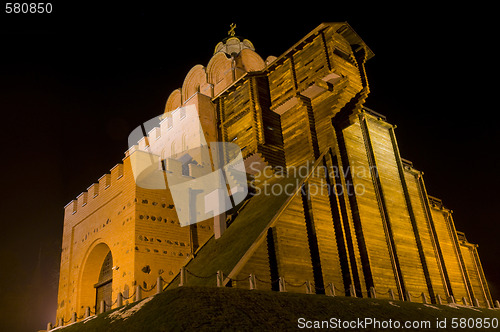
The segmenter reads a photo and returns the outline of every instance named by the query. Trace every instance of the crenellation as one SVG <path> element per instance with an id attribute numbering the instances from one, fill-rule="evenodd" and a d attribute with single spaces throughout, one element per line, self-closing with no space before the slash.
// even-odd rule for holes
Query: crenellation
<path id="1" fill-rule="evenodd" d="M 99 183 L 97 182 L 92 184 L 87 188 L 87 190 L 90 194 L 90 195 L 93 199 L 96 198 L 99 194 Z"/>
<path id="2" fill-rule="evenodd" d="M 111 182 L 112 184 L 113 180 L 118 180 L 123 177 L 124 173 L 124 168 L 123 163 L 119 163 L 114 166 L 114 167 L 110 169 L 111 178 Z"/>
<path id="3" fill-rule="evenodd" d="M 76 197 L 76 199 L 67 204 L 65 208 L 72 204 L 76 201 L 76 208 L 72 208 L 74 212 L 78 207 L 82 207 L 86 205 L 89 201 L 89 196 L 93 199 L 97 198 L 101 192 L 100 191 L 100 187 L 104 191 L 113 185 L 115 181 L 121 179 L 124 175 L 124 170 L 123 163 L 117 163 L 114 167 L 110 169 L 110 173 L 107 173 L 100 177 L 97 182 L 88 187 L 87 191 L 83 192 Z"/>
<path id="4" fill-rule="evenodd" d="M 88 192 L 86 191 L 84 192 L 83 192 L 79 195 L 78 195 L 76 199 L 79 202 L 77 203 L 79 207 L 83 207 L 83 206 L 87 205 L 88 196 Z"/>
<path id="5" fill-rule="evenodd" d="M 109 173 L 106 173 L 98 179 L 99 187 L 99 194 L 103 194 L 105 190 L 106 190 L 110 187 L 111 183 L 111 177 Z"/>
<path id="6" fill-rule="evenodd" d="M 76 213 L 77 211 L 78 203 L 79 202 L 75 199 L 66 204 L 66 205 L 64 208 L 65 212 L 65 216 L 68 215 L 72 215 Z"/>
<path id="7" fill-rule="evenodd" d="M 148 134 L 149 142 L 153 142 L 160 138 L 161 136 L 161 127 L 154 127 Z"/>
<path id="8" fill-rule="evenodd" d="M 148 138 L 145 136 L 143 136 L 143 137 L 139 139 L 138 144 L 138 149 L 143 151 L 147 149 L 150 146 Z"/>

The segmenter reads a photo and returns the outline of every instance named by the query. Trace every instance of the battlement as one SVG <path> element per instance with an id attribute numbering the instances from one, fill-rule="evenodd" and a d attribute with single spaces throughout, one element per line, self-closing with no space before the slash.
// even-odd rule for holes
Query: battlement
<path id="1" fill-rule="evenodd" d="M 146 151 L 161 155 L 163 149 L 170 148 L 170 154 L 172 154 L 172 144 L 177 145 L 178 151 L 185 149 L 187 144 L 187 133 L 191 134 L 196 132 L 203 133 L 199 120 L 198 112 L 194 106 L 184 106 L 176 109 L 159 117 L 150 120 L 134 130 L 129 138 L 129 142 L 130 148 L 125 153 L 125 157 L 130 156 L 134 151 L 139 150 Z M 200 145 L 205 143 L 204 137 L 199 137 L 199 143 Z M 131 138 L 135 141 L 130 141 Z"/>
<path id="2" fill-rule="evenodd" d="M 112 186 L 115 182 L 120 180 L 124 175 L 124 167 L 123 163 L 119 163 L 110 169 L 110 173 L 107 173 L 100 177 L 97 181 L 87 188 L 87 190 L 81 193 L 73 200 L 64 206 L 65 216 L 70 215 L 76 214 L 78 210 L 88 204 L 92 200 L 103 194 L 105 190 Z"/>
<path id="3" fill-rule="evenodd" d="M 188 142 L 186 137 L 188 133 L 199 132 L 201 136 L 203 134 L 195 106 L 183 106 L 160 117 L 151 119 L 135 130 L 131 135 L 135 135 L 137 139 L 137 144 L 131 146 L 124 154 L 126 159 L 136 151 L 142 151 L 154 154 L 160 156 L 164 159 L 171 154 L 175 153 L 174 146 L 178 149 L 177 152 L 181 152 L 189 146 L 206 144 L 203 137 L 193 138 Z M 95 199 L 123 176 L 123 164 L 121 163 L 114 166 L 109 173 L 105 174 L 78 196 L 64 207 L 66 216 L 77 213 L 78 209 L 86 205 L 90 200 Z M 196 168 L 194 165 L 188 165 L 189 169 Z M 173 166 L 175 170 L 180 167 Z M 157 166 L 161 169 L 161 163 Z M 178 174 L 182 174 L 181 170 Z M 168 163 L 173 165 L 173 162 Z"/>

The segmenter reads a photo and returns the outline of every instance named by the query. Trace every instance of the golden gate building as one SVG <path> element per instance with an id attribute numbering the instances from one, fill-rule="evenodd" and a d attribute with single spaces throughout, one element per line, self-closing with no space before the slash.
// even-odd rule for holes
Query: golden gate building
<path id="1" fill-rule="evenodd" d="M 332 286 L 342 295 L 389 297 L 391 292 L 401 300 L 439 302 L 438 298 L 489 307 L 492 301 L 475 245 L 468 242 L 464 234 L 455 229 L 451 211 L 438 199 L 428 195 L 421 172 L 400 156 L 394 126 L 382 115 L 363 106 L 370 91 L 364 65 L 374 54 L 348 23 L 322 23 L 278 57 L 261 58 L 251 42 L 231 34 L 216 46 L 214 55 L 206 66 L 196 65 L 189 71 L 181 87 L 170 94 L 165 107 L 168 118 L 124 154 L 124 159 L 65 207 L 57 317 L 66 321 L 74 313 L 81 317 L 88 306 L 98 312 L 101 299 L 114 308 L 118 292 L 128 299 L 139 285 L 146 291 L 152 288 L 160 275 L 169 287 L 177 287 L 180 268 L 184 266 L 195 274 L 208 276 L 220 270 L 224 273 L 223 285 L 248 289 L 248 281 L 242 281 L 252 273 L 258 289 L 278 290 L 277 278 L 287 281 L 289 292 L 307 292 L 305 287 L 292 287 L 309 281 L 314 293 L 324 293 Z M 153 147 L 159 156 L 174 155 L 199 142 L 199 138 L 174 134 L 177 127 L 189 126 L 180 106 L 196 105 L 207 142 L 218 141 L 238 143 L 247 167 L 249 183 L 254 189 L 242 205 L 218 217 L 184 227 L 180 225 L 169 189 L 143 189 L 136 185 L 131 164 L 132 155 L 144 145 Z M 276 174 L 277 169 L 295 169 L 308 166 L 309 173 L 290 181 Z M 263 194 L 266 184 L 287 185 L 292 191 L 267 197 Z M 214 280 L 188 277 L 187 284 L 216 286 Z M 312 192 L 314 185 L 346 189 L 342 191 L 323 190 Z M 172 158 L 163 163 L 176 166 L 184 161 Z M 214 227 L 220 234 L 214 238 Z"/>

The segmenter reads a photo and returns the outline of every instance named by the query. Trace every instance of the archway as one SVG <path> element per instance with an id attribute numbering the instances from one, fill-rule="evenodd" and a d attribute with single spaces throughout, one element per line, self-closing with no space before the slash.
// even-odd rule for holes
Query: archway
<path id="1" fill-rule="evenodd" d="M 108 306 L 112 303 L 112 283 L 113 269 L 112 271 L 113 264 L 113 260 L 112 255 L 110 250 L 102 264 L 98 282 L 93 286 L 96 290 L 96 311 L 99 312 L 101 303 L 103 299 Z M 106 311 L 106 308 L 103 310 Z"/>
<path id="2" fill-rule="evenodd" d="M 83 267 L 80 279 L 79 298 L 79 310 L 77 311 L 83 312 L 87 306 L 97 313 L 99 313 L 101 300 L 104 300 L 109 306 L 112 302 L 112 294 L 113 258 L 110 248 L 104 243 L 99 243 L 90 250 L 82 266 Z"/>

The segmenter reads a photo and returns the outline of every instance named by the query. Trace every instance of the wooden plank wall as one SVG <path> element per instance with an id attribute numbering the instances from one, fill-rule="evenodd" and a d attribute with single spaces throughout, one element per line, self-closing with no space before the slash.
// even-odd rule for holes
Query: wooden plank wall
<path id="1" fill-rule="evenodd" d="M 319 252 L 322 274 L 322 278 L 325 284 L 319 286 L 324 288 L 329 283 L 333 283 L 338 289 L 344 289 L 343 277 L 339 257 L 338 247 L 333 223 L 332 212 L 329 199 L 329 189 L 326 185 L 325 175 L 325 168 L 319 168 L 313 172 L 313 175 L 308 182 L 309 188 L 308 193 L 309 193 L 312 210 L 311 214 L 314 224 Z"/>
<path id="2" fill-rule="evenodd" d="M 360 248 L 365 252 L 361 254 L 366 256 L 363 263 L 365 271 L 367 270 L 371 275 L 373 279 L 373 286 L 381 292 L 391 289 L 398 295 L 393 266 L 391 262 L 386 232 L 384 227 L 371 173 L 369 171 L 370 167 L 363 137 L 359 121 L 357 121 L 342 131 L 343 138 L 351 172 L 353 187 L 349 188 L 353 193 L 356 188 L 363 191 L 363 195 L 350 196 L 355 206 L 351 205 L 354 215 L 358 214 L 357 239 L 360 244 Z M 367 273 L 365 272 L 365 278 L 367 278 Z"/>
<path id="3" fill-rule="evenodd" d="M 279 275 L 285 278 L 288 283 L 296 284 L 301 284 L 306 280 L 313 281 L 314 279 L 310 252 L 305 221 L 303 204 L 301 196 L 297 195 L 293 199 L 289 206 L 279 218 L 275 228 L 276 237 L 275 242 L 278 270 Z M 306 287 L 287 287 L 288 292 L 295 292 L 304 293 Z"/>
<path id="4" fill-rule="evenodd" d="M 302 49 L 293 54 L 293 63 L 296 74 L 297 86 L 297 91 L 301 91 L 304 90 L 317 80 L 327 75 L 330 71 L 330 61 L 329 56 L 321 34 L 312 38 L 309 43 L 305 44 Z"/>
<path id="5" fill-rule="evenodd" d="M 435 207 L 431 209 L 437 235 L 443 254 L 444 261 L 449 278 L 452 292 L 455 299 L 460 299 L 465 296 L 468 299 L 468 293 L 466 287 L 461 264 L 459 258 L 458 253 L 459 247 L 458 249 L 453 238 L 452 229 L 449 224 L 448 216 L 449 212 Z"/>
<path id="6" fill-rule="evenodd" d="M 282 135 L 283 135 L 286 165 L 289 167 L 298 167 L 305 164 L 308 161 L 314 160 L 313 146 L 311 132 L 309 128 L 309 124 L 307 108 L 302 105 L 297 105 L 281 116 Z"/>
<path id="7" fill-rule="evenodd" d="M 347 159 L 347 154 L 344 148 L 342 154 L 339 148 L 339 141 L 334 131 L 334 146 L 326 156 L 323 163 L 331 170 L 329 179 L 335 190 L 330 193 L 334 225 L 336 232 L 338 248 L 342 267 L 344 283 L 344 287 L 348 288 L 351 284 L 355 286 L 361 290 L 366 283 L 361 258 L 359 242 L 356 233 L 350 199 L 348 192 L 347 178 L 344 176 L 343 159 Z M 352 180 L 348 183 L 352 186 Z M 342 136 L 342 142 L 344 141 Z"/>
<path id="8" fill-rule="evenodd" d="M 255 151 L 257 147 L 257 142 L 258 132 L 254 116 L 255 109 L 252 108 L 250 89 L 251 82 L 247 80 L 243 80 L 240 84 L 236 84 L 235 88 L 224 95 L 218 104 L 218 109 L 222 123 L 221 128 L 223 141 L 237 143 L 243 152 L 243 157 L 245 157 L 250 153 Z"/>
<path id="9" fill-rule="evenodd" d="M 411 221 L 396 161 L 395 150 L 391 140 L 389 129 L 390 125 L 381 120 L 374 119 L 374 118 L 366 114 L 366 123 L 369 131 L 370 141 L 374 153 L 377 172 L 381 184 L 389 221 L 391 225 L 392 234 L 405 288 L 417 302 L 422 299 L 415 297 L 423 292 L 428 296 L 429 294 L 417 246 L 416 240 Z"/>
<path id="10" fill-rule="evenodd" d="M 436 244 L 434 240 L 430 223 L 432 222 L 427 215 L 424 204 L 427 199 L 426 194 L 420 188 L 418 181 L 418 177 L 420 177 L 422 173 L 411 170 L 406 170 L 405 175 L 406 183 L 410 199 L 412 205 L 421 242 L 423 249 L 429 276 L 435 294 L 439 294 L 444 300 L 447 296 L 446 282 L 443 273 L 437 250 Z"/>
<path id="11" fill-rule="evenodd" d="M 473 293 L 472 296 L 473 298 L 477 298 L 484 307 L 486 304 L 486 299 L 477 268 L 475 263 L 474 252 L 474 248 L 461 243 L 460 247 L 463 255 L 466 270 L 467 270 L 468 274 L 471 284 Z"/>
<path id="12" fill-rule="evenodd" d="M 469 279 L 472 291 L 471 300 L 477 299 L 480 305 L 484 307 L 488 307 L 493 305 L 487 282 L 484 276 L 484 274 L 477 250 L 477 245 L 468 242 L 464 234 L 457 232 L 459 240 L 462 255 Z"/>
<path id="13" fill-rule="evenodd" d="M 281 105 L 287 100 L 293 97 L 295 94 L 294 82 L 292 64 L 292 58 L 287 58 L 276 66 L 268 75 L 269 80 L 270 96 L 272 105 Z"/>
<path id="14" fill-rule="evenodd" d="M 283 138 L 281 130 L 281 120 L 278 114 L 274 113 L 269 109 L 270 103 L 269 88 L 267 78 L 265 74 L 257 74 L 255 75 L 247 75 L 237 82 L 232 89 L 229 89 L 214 100 L 217 106 L 217 110 L 220 120 L 220 129 L 222 140 L 235 143 L 241 148 L 244 159 L 255 152 L 261 153 L 264 159 L 274 166 L 285 166 L 285 159 L 283 149 Z"/>
<path id="15" fill-rule="evenodd" d="M 287 166 L 296 166 L 302 164 L 308 160 L 312 160 L 322 151 L 333 144 L 331 118 L 357 93 L 362 89 L 360 74 L 353 57 L 342 57 L 337 54 L 348 54 L 352 53 L 349 43 L 331 27 L 311 37 L 284 58 L 280 59 L 268 72 L 271 108 L 275 109 L 287 102 L 293 104 L 281 117 L 281 126 L 283 137 L 286 162 Z M 318 89 L 329 90 L 310 100 L 300 94 L 313 85 L 318 85 Z M 324 78 L 333 73 L 343 78 L 334 86 L 328 86 Z M 293 98 L 300 99 L 291 103 Z"/>
<path id="16" fill-rule="evenodd" d="M 358 64 L 347 40 L 330 26 L 310 36 L 262 72 L 244 75 L 231 89 L 219 96 L 218 104 L 223 140 L 236 142 L 243 149 L 245 157 L 258 151 L 271 165 L 300 166 L 312 161 L 327 148 L 334 147 L 334 151 L 324 162 L 331 167 L 344 166 L 343 172 L 327 179 L 333 184 L 343 185 L 344 195 L 316 194 L 304 201 L 298 195 L 280 217 L 272 233 L 276 266 L 272 267 L 269 244 L 262 244 L 237 277 L 239 278 L 254 272 L 272 280 L 273 270 L 292 284 L 321 279 L 324 285 L 330 282 L 345 288 L 348 282 L 356 285 L 363 296 L 367 295 L 370 286 L 374 286 L 382 297 L 389 297 L 385 292 L 391 288 L 400 299 L 406 296 L 402 292 L 410 292 L 413 300 L 422 301 L 416 295 L 433 293 L 446 297 L 449 285 L 455 298 L 467 297 L 467 272 L 460 262 L 464 259 L 471 269 L 470 254 L 461 259 L 452 221 L 443 211 L 429 208 L 429 200 L 416 171 L 403 171 L 394 135 L 389 129 L 391 125 L 367 113 L 363 121 L 354 114 L 342 114 L 344 123 L 334 130 L 331 119 L 365 89 Z M 326 181 L 325 173 L 309 179 L 309 186 L 316 186 Z M 472 273 L 471 283 L 477 285 L 478 274 Z M 353 111 L 359 112 L 359 101 Z M 287 289 L 291 291 L 305 291 L 301 289 Z"/>
<path id="17" fill-rule="evenodd" d="M 244 278 L 248 278 L 250 274 L 254 274 L 258 279 L 256 282 L 256 289 L 263 290 L 271 290 L 271 281 L 270 265 L 268 249 L 268 244 L 265 240 L 264 242 L 260 244 L 256 251 L 235 278 L 239 281 L 232 281 L 232 287 L 247 289 L 249 289 L 249 280 Z"/>
<path id="18" fill-rule="evenodd" d="M 281 120 L 279 115 L 269 109 L 271 104 L 268 79 L 267 75 L 256 75 L 252 77 L 253 96 L 255 96 L 255 107 L 256 111 L 254 113 L 263 134 L 262 138 L 259 139 L 257 151 L 262 154 L 265 160 L 274 166 L 285 166 L 285 159 L 283 143 L 283 138 L 281 130 Z"/>

